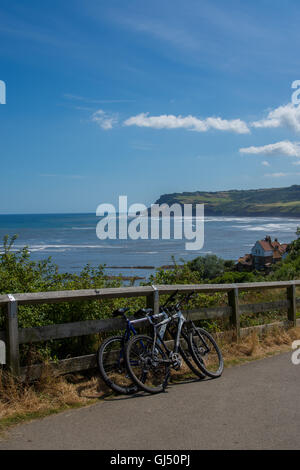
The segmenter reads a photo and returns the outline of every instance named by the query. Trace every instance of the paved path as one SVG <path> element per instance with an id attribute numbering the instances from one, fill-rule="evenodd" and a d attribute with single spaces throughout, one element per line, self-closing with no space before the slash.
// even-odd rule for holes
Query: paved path
<path id="1" fill-rule="evenodd" d="M 291 363 L 291 353 L 281 355 L 226 369 L 221 379 L 182 383 L 169 387 L 167 393 L 151 396 L 142 396 L 131 398 L 124 397 L 102 401 L 89 407 L 73 410 L 15 427 L 9 433 L 4 440 L 0 441 L 0 449 L 135 449 L 167 450 L 172 449 L 300 449 L 300 365 L 296 366 Z"/>

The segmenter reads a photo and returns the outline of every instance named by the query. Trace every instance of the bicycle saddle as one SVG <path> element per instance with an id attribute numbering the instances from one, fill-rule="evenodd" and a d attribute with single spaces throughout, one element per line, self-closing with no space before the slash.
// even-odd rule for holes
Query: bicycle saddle
<path id="1" fill-rule="evenodd" d="M 136 312 L 134 313 L 134 317 L 139 318 L 146 316 L 153 313 L 153 312 L 152 308 L 142 308 L 140 309 Z"/>
<path id="2" fill-rule="evenodd" d="M 114 311 L 112 314 L 113 317 L 122 316 L 129 310 L 129 307 L 124 307 L 126 308 L 120 308 Z"/>

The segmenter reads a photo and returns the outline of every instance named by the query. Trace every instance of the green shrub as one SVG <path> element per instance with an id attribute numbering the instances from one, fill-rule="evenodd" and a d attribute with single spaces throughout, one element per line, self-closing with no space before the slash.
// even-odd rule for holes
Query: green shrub
<path id="1" fill-rule="evenodd" d="M 192 272 L 197 272 L 202 280 L 211 280 L 223 274 L 225 269 L 225 261 L 213 254 L 209 254 L 204 256 L 200 256 L 189 262 L 187 264 L 189 268 Z"/>

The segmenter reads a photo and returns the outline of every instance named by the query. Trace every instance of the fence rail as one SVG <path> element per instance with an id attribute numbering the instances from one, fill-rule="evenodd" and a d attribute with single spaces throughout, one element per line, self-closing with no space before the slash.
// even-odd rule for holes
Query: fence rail
<path id="1" fill-rule="evenodd" d="M 237 339 L 241 336 L 240 315 L 249 315 L 265 311 L 278 310 L 287 312 L 287 325 L 296 326 L 297 305 L 300 306 L 300 298 L 296 298 L 296 289 L 300 284 L 300 280 L 293 281 L 226 284 L 167 285 L 129 287 L 64 291 L 55 291 L 35 293 L 23 293 L 0 295 L 0 308 L 6 308 L 6 327 L 4 331 L 0 331 L 0 340 L 5 341 L 7 348 L 7 366 L 14 375 L 22 377 L 29 374 L 33 378 L 39 375 L 42 365 L 33 365 L 28 368 L 20 367 L 19 352 L 19 345 L 22 344 L 94 334 L 104 331 L 109 331 L 124 328 L 124 320 L 117 319 L 90 320 L 30 328 L 18 328 L 18 305 L 91 300 L 97 300 L 117 298 L 146 297 L 147 307 L 152 307 L 156 314 L 159 310 L 160 295 L 171 294 L 177 291 L 181 293 L 188 293 L 193 291 L 198 293 L 213 294 L 218 292 L 227 293 L 228 305 L 222 307 L 200 308 L 196 310 L 186 311 L 187 317 L 194 320 L 207 319 L 228 318 Z M 239 301 L 239 292 L 267 289 L 286 289 L 286 299 L 277 301 L 241 305 Z M 55 366 L 57 373 L 73 372 L 96 366 L 95 355 L 88 355 L 59 361 Z"/>

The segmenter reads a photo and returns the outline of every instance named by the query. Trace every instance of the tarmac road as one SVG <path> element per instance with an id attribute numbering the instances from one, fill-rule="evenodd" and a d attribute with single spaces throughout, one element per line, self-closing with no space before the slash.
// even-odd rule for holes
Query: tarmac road
<path id="1" fill-rule="evenodd" d="M 300 449 L 300 365 L 292 365 L 290 352 L 265 359 L 226 369 L 220 379 L 180 383 L 170 386 L 165 394 L 153 395 L 142 395 L 128 398 L 124 397 L 101 400 L 95 405 L 62 413 L 14 427 L 6 435 L 0 442 L 0 450 L 9 449 L 68 449 L 145 450 L 238 449 Z"/>

